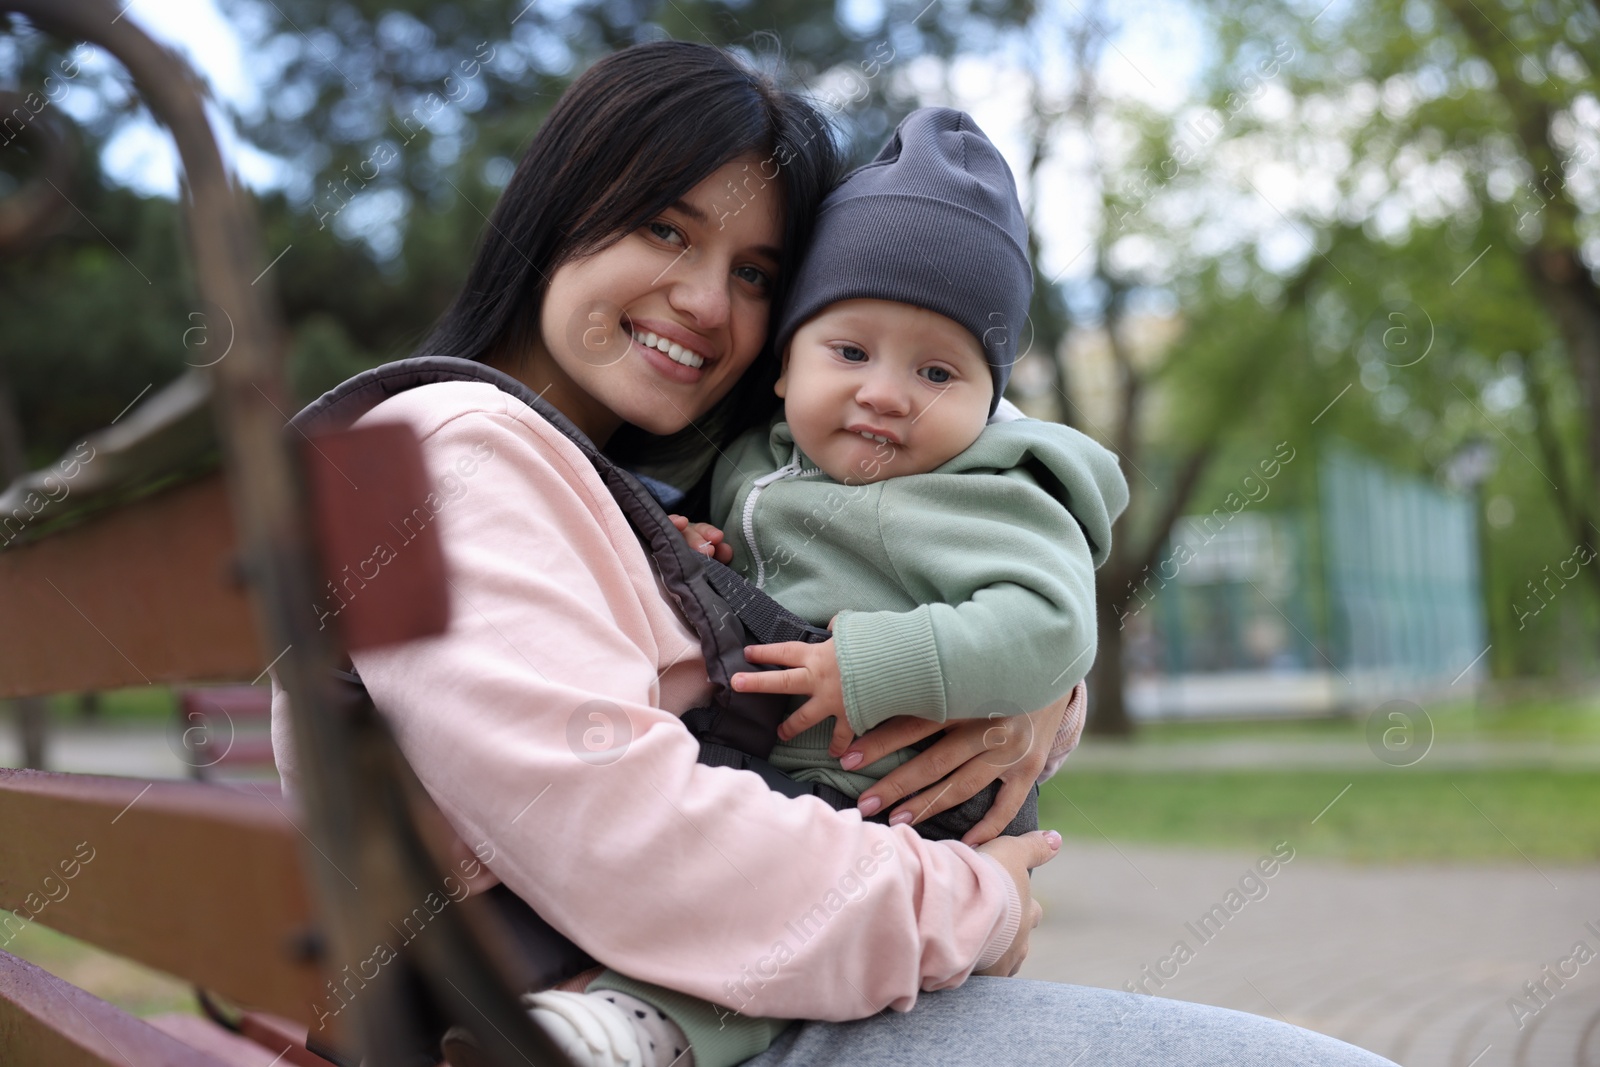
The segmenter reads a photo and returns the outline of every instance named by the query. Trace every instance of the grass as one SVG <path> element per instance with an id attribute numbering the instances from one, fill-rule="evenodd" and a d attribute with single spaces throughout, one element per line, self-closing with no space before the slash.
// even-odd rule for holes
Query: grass
<path id="1" fill-rule="evenodd" d="M 1298 770 L 1158 771 L 1077 769 L 1070 761 L 1041 794 L 1041 822 L 1073 838 L 1257 849 L 1287 838 L 1303 853 L 1368 862 L 1445 861 L 1539 861 L 1589 863 L 1600 861 L 1600 772 L 1527 768 L 1429 769 L 1426 763 L 1400 769 L 1374 764 L 1371 770 Z M 1431 705 L 1427 710 L 1438 743 L 1547 741 L 1560 745 L 1600 745 L 1600 704 L 1593 695 L 1531 695 L 1499 700 L 1491 689 L 1480 700 Z M 1365 743 L 1365 717 L 1218 723 L 1173 722 L 1144 725 L 1132 743 L 1140 748 L 1248 741 Z"/>
<path id="2" fill-rule="evenodd" d="M 26 926 L 1 948 L 134 1015 L 143 1017 L 171 1012 L 199 1013 L 192 986 L 171 976 L 98 949 L 84 942 L 46 928 L 36 922 Z"/>
<path id="3" fill-rule="evenodd" d="M 1498 699 L 1491 693 L 1481 700 L 1434 704 L 1425 709 L 1440 742 L 1502 739 L 1600 743 L 1600 699 L 1577 697 Z M 1360 741 L 1364 739 L 1365 715 L 1324 718 L 1213 722 L 1179 721 L 1150 723 L 1141 727 L 1136 743 L 1153 745 L 1217 741 L 1273 739 L 1301 741 Z"/>
<path id="4" fill-rule="evenodd" d="M 1600 773 L 1499 769 L 1428 772 L 1415 768 L 1385 768 L 1375 772 L 1323 771 L 1130 772 L 1074 771 L 1070 764 L 1041 791 L 1040 823 L 1072 838 L 1259 849 L 1287 839 L 1302 853 L 1369 862 L 1452 860 L 1548 861 L 1582 863 L 1600 862 Z"/>
<path id="5" fill-rule="evenodd" d="M 81 695 L 77 694 L 59 694 L 49 698 L 51 720 L 55 724 L 77 724 L 87 722 L 96 722 L 114 724 L 129 724 L 139 722 L 164 722 L 176 716 L 176 699 L 170 687 L 156 685 L 144 685 L 98 693 L 99 707 L 95 718 L 87 720 L 80 710 Z"/>

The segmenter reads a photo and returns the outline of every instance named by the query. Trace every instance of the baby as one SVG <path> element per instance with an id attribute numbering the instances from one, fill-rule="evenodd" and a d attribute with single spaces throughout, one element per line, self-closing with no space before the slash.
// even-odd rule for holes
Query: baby
<path id="1" fill-rule="evenodd" d="M 825 783 L 853 798 L 915 753 L 904 749 L 865 767 L 839 760 L 852 737 L 902 713 L 940 721 L 1027 713 L 1066 696 L 1088 672 L 1096 645 L 1093 572 L 1110 550 L 1110 526 L 1127 502 L 1127 487 L 1112 454 L 1067 426 L 1028 419 L 994 421 L 1032 293 L 1026 227 L 1008 166 L 965 113 L 932 107 L 911 114 L 876 160 L 851 174 L 828 198 L 775 336 L 784 364 L 776 389 L 785 406 L 769 425 L 741 436 L 718 463 L 712 481 L 712 514 L 726 517 L 723 529 L 673 517 L 694 546 L 722 558 L 791 611 L 834 633 L 828 642 L 754 646 L 748 660 L 785 669 L 735 674 L 734 688 L 806 697 L 781 727 L 769 761 L 799 780 Z M 530 998 L 534 1012 L 580 1063 L 728 1067 L 764 1050 L 788 1021 L 754 1018 L 606 971 L 584 994 L 542 993 Z M 600 1041 L 624 1019 L 636 1030 L 634 1056 Z M 751 993 L 730 980 L 728 997 L 742 1006 Z"/>

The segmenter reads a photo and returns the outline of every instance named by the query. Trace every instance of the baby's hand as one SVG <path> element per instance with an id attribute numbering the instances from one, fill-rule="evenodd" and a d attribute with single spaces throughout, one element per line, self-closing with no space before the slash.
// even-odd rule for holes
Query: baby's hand
<path id="1" fill-rule="evenodd" d="M 723 532 L 718 528 L 707 523 L 691 523 L 685 516 L 677 515 L 668 516 L 678 530 L 683 533 L 691 549 L 701 554 L 711 557 L 724 564 L 732 563 L 733 551 L 732 546 L 725 543 Z"/>
<path id="2" fill-rule="evenodd" d="M 736 673 L 731 680 L 734 688 L 740 691 L 789 694 L 810 694 L 810 698 L 778 727 L 778 738 L 788 741 L 806 729 L 830 717 L 836 721 L 828 752 L 835 758 L 841 757 L 855 736 L 846 715 L 834 640 L 820 643 L 790 642 L 746 647 L 745 656 L 750 663 L 774 664 L 790 668 L 786 670 Z"/>

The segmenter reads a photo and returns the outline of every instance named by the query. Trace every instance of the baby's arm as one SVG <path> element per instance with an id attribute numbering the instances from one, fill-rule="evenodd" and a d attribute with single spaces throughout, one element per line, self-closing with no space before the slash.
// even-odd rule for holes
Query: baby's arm
<path id="1" fill-rule="evenodd" d="M 1061 699 L 1088 672 L 1097 645 L 1093 554 L 1082 527 L 1066 508 L 1024 473 L 898 479 L 884 490 L 879 516 L 885 562 L 920 606 L 909 611 L 841 612 L 833 627 L 848 723 L 858 735 L 894 715 L 908 714 L 937 721 L 1022 714 Z"/>
<path id="2" fill-rule="evenodd" d="M 963 476 L 959 487 L 982 498 L 978 508 L 951 507 L 950 485 L 934 485 L 911 478 L 885 495 L 879 518 L 905 530 L 883 529 L 884 568 L 898 574 L 914 596 L 932 601 L 908 612 L 843 612 L 828 625 L 840 636 L 818 645 L 794 642 L 746 648 L 747 660 L 790 669 L 736 674 L 731 681 L 737 690 L 811 695 L 778 729 L 784 741 L 832 715 L 836 722 L 829 753 L 838 757 L 854 736 L 903 713 L 933 720 L 1021 715 L 1065 697 L 1088 671 L 1095 650 L 1094 565 L 1084 534 L 1070 514 L 1027 477 Z M 923 504 L 935 502 L 947 509 L 934 520 Z"/>

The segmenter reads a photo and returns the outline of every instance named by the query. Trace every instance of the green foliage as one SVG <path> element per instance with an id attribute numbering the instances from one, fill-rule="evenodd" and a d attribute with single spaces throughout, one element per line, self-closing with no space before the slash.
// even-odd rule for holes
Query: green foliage
<path id="1" fill-rule="evenodd" d="M 1596 99 L 1600 8 L 1574 0 L 1529 6 L 1497 0 L 1372 0 L 1364 3 L 1291 5 L 1230 1 L 1204 5 L 1221 48 L 1206 75 L 1207 104 L 1227 118 L 1225 134 L 1206 147 L 1204 159 L 1160 185 L 1167 197 L 1235 182 L 1242 212 L 1265 208 L 1312 245 L 1302 260 L 1315 277 L 1308 288 L 1302 338 L 1282 350 L 1283 374 L 1263 383 L 1263 400 L 1229 437 L 1228 450 L 1249 455 L 1276 440 L 1342 440 L 1391 465 L 1452 485 L 1453 463 L 1467 447 L 1486 442 L 1496 463 L 1477 493 L 1495 521 L 1481 524 L 1495 674 L 1593 671 L 1600 604 L 1593 575 L 1559 583 L 1549 608 L 1529 618 L 1529 585 L 1589 536 L 1571 516 L 1591 506 L 1597 477 L 1583 456 L 1597 413 L 1583 409 L 1567 336 L 1533 283 L 1529 257 L 1600 234 L 1567 182 L 1592 167 L 1573 138 L 1577 101 Z M 1211 287 L 1263 294 L 1261 316 L 1278 310 L 1271 296 L 1285 270 L 1262 237 L 1225 250 L 1177 282 L 1190 333 L 1200 332 L 1206 310 L 1221 306 Z M 1158 119 L 1149 121 L 1139 160 L 1143 167 L 1170 156 L 1178 136 Z M 1288 483 L 1307 496 L 1313 464 L 1305 464 Z M 1260 76 L 1266 58 L 1290 53 L 1274 79 Z M 1220 470 L 1196 494 L 1210 495 L 1226 476 Z M 1214 362 L 1197 354 L 1192 370 L 1213 374 Z M 1261 105 L 1236 108 L 1233 100 L 1254 93 Z M 1191 374 L 1179 394 L 1194 395 Z M 1286 291 L 1301 268 L 1289 267 Z"/>
<path id="2" fill-rule="evenodd" d="M 89 174 L 67 193 L 84 215 L 73 214 L 63 235 L 27 259 L 0 262 L 0 369 L 9 377 L 22 414 L 30 461 L 36 466 L 50 462 L 80 434 L 107 424 L 151 386 L 163 384 L 183 369 L 185 332 L 193 323 L 186 314 L 194 308 L 186 276 L 188 268 L 171 205 L 102 186 Z"/>
<path id="3" fill-rule="evenodd" d="M 585 0 L 556 15 L 530 2 L 467 4 L 229 0 L 223 5 L 264 83 L 260 112 L 231 115 L 248 141 L 286 162 L 293 176 L 284 191 L 262 197 L 257 206 L 265 267 L 282 253 L 259 284 L 272 287 L 290 331 L 292 385 L 302 403 L 354 371 L 408 354 L 456 294 L 477 238 L 514 162 L 565 85 L 596 57 L 628 44 L 668 36 L 734 46 L 760 67 L 784 60 L 802 84 L 834 72 L 821 99 L 858 159 L 867 156 L 914 103 L 869 61 L 989 47 L 1030 10 L 1019 0 L 979 0 L 961 9 L 901 1 L 885 5 L 876 26 L 841 27 L 830 8 L 788 0 L 710 3 L 693 0 Z M 209 322 L 195 301 L 175 203 L 106 187 L 98 153 L 122 122 L 140 110 L 119 71 L 80 76 L 99 102 L 79 132 L 83 145 L 73 198 L 80 211 L 45 249 L 0 265 L 0 371 L 13 383 L 31 463 L 44 464 L 84 433 L 105 425 L 145 389 L 209 359 L 225 345 L 226 324 Z M 37 85 L 70 50 L 18 24 L 15 36 L 0 38 L 0 84 Z M 0 150 L 0 196 L 30 171 L 26 140 Z"/>
<path id="4" fill-rule="evenodd" d="M 1588 669 L 1600 631 L 1600 582 L 1581 578 L 1532 619 L 1516 598 L 1574 547 L 1569 512 L 1594 498 L 1583 446 L 1590 429 L 1559 328 L 1528 279 L 1527 256 L 1554 241 L 1600 240 L 1600 228 L 1565 193 L 1573 162 L 1527 151 L 1526 116 L 1543 114 L 1568 131 L 1574 99 L 1597 96 L 1600 14 L 1581 0 L 1372 0 L 1335 4 L 1224 0 L 1200 4 L 1214 39 L 1195 106 L 1166 113 L 1129 98 L 1104 98 L 1092 130 L 1109 145 L 1088 193 L 1103 205 L 1096 256 L 1113 291 L 1038 285 L 1031 313 L 1044 344 L 1114 305 L 1177 307 L 1182 328 L 1148 390 L 1162 398 L 1139 423 L 1135 506 L 1121 536 L 1141 536 L 1160 515 L 1163 490 L 1198 448 L 1215 450 L 1192 498 L 1200 511 L 1230 491 L 1238 471 L 1286 440 L 1308 458 L 1333 439 L 1424 477 L 1444 479 L 1463 447 L 1486 440 L 1498 462 L 1479 494 L 1503 525 L 1483 525 L 1496 674 Z M 246 138 L 288 165 L 288 187 L 259 200 L 264 276 L 288 323 L 293 387 L 302 402 L 356 370 L 408 354 L 451 299 L 511 165 L 565 85 L 593 59 L 625 44 L 667 36 L 730 45 L 764 68 L 781 61 L 819 96 L 858 161 L 931 89 L 923 57 L 986 56 L 1009 71 L 1021 56 L 1068 55 L 1070 32 L 1103 46 L 1105 34 L 1071 24 L 1099 11 L 1016 0 L 894 0 L 846 8 L 791 0 L 587 0 L 571 4 L 442 4 L 425 0 L 225 0 L 265 90 L 260 110 L 232 116 Z M 98 101 L 78 128 L 84 145 L 66 230 L 42 251 L 0 265 L 0 370 L 13 384 L 32 461 L 41 464 L 191 363 L 210 358 L 222 333 L 195 305 L 175 205 L 106 186 L 97 153 L 139 107 L 119 73 L 87 68 L 77 81 Z M 0 41 L 0 85 L 36 86 L 68 50 L 16 24 Z M 1309 460 L 1279 479 L 1269 509 L 1315 500 Z M 1068 91 L 1032 120 L 1080 137 L 1083 100 Z M 32 165 L 25 140 L 0 148 L 0 196 Z M 1055 86 L 1058 72 L 1019 71 Z M 1295 180 L 1268 181 L 1275 166 Z"/>

